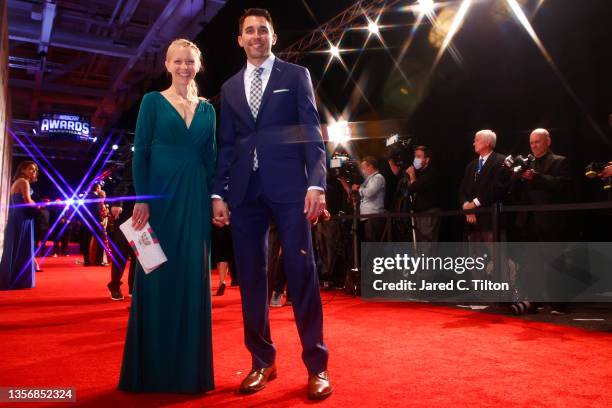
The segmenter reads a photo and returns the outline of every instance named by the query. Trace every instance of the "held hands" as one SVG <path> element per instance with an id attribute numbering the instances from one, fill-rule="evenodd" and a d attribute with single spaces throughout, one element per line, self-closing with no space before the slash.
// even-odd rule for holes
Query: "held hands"
<path id="1" fill-rule="evenodd" d="M 305 199 L 304 212 L 306 218 L 311 221 L 321 215 L 325 209 L 326 202 L 325 199 L 325 195 L 323 191 L 315 189 L 312 189 L 307 192 Z"/>
<path id="2" fill-rule="evenodd" d="M 223 227 L 230 224 L 230 216 L 227 204 L 223 200 L 215 197 L 212 201 L 212 209 L 213 219 L 212 221 L 215 226 L 219 227 Z"/>
<path id="3" fill-rule="evenodd" d="M 142 229 L 146 224 L 150 216 L 149 206 L 145 203 L 136 203 L 134 206 L 132 218 L 132 227 L 137 231 Z"/>
<path id="4" fill-rule="evenodd" d="M 359 191 L 360 187 L 360 185 L 356 184 L 352 184 L 351 188 L 353 192 L 354 191 Z"/>

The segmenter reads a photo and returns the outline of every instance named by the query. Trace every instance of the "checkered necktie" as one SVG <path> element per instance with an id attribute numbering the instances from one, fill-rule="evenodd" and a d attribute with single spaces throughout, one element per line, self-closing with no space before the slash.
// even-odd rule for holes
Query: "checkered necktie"
<path id="1" fill-rule="evenodd" d="M 260 107 L 263 93 L 262 86 L 263 81 L 262 80 L 261 75 L 264 69 L 263 67 L 259 67 L 252 72 L 251 81 L 250 93 L 249 98 L 249 106 L 254 119 L 257 119 L 258 112 Z M 254 172 L 258 167 L 258 163 L 257 152 L 258 151 L 254 150 L 253 168 Z"/>

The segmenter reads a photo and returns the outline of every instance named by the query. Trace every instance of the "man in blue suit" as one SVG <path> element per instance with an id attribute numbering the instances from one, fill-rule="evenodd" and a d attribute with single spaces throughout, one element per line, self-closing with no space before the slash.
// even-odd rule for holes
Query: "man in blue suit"
<path id="1" fill-rule="evenodd" d="M 293 301 L 294 314 L 303 350 L 302 357 L 308 371 L 308 396 L 312 399 L 323 399 L 332 393 L 327 367 L 328 352 L 323 340 L 322 306 L 312 247 L 310 220 L 320 215 L 325 207 L 325 153 L 310 75 L 306 68 L 282 61 L 274 56 L 271 50 L 276 41 L 270 13 L 263 9 L 248 9 L 240 19 L 238 42 L 247 55 L 247 65 L 223 85 L 221 94 L 219 158 L 213 189 L 213 222 L 219 226 L 229 224 L 231 211 L 232 232 L 237 266 L 239 273 L 246 346 L 252 355 L 252 369 L 240 385 L 240 391 L 249 394 L 263 389 L 269 380 L 276 378 L 275 349 L 270 332 L 266 264 L 268 226 L 272 217 L 277 224 L 283 252 L 284 269 Z"/>

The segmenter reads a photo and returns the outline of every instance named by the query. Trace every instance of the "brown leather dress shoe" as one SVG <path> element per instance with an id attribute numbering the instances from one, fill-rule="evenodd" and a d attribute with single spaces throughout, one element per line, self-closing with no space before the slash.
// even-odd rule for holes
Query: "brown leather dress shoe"
<path id="1" fill-rule="evenodd" d="M 329 373 L 326 371 L 321 372 L 321 373 L 309 376 L 308 385 L 308 398 L 314 400 L 321 400 L 326 398 L 333 393 L 333 389 L 330 382 Z"/>
<path id="2" fill-rule="evenodd" d="M 257 369 L 253 369 L 245 378 L 242 382 L 239 389 L 241 393 L 246 394 L 251 394 L 259 391 L 265 388 L 268 382 L 276 378 L 277 372 L 275 364 L 272 364 L 271 366 L 264 368 Z"/>

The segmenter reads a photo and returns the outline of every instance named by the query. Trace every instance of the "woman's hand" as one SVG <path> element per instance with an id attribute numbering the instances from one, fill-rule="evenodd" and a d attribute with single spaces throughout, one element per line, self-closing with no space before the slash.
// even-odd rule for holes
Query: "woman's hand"
<path id="1" fill-rule="evenodd" d="M 132 225 L 135 230 L 141 230 L 146 224 L 148 220 L 150 215 L 149 208 L 148 204 L 144 203 L 136 203 L 134 206 L 132 218 Z"/>

